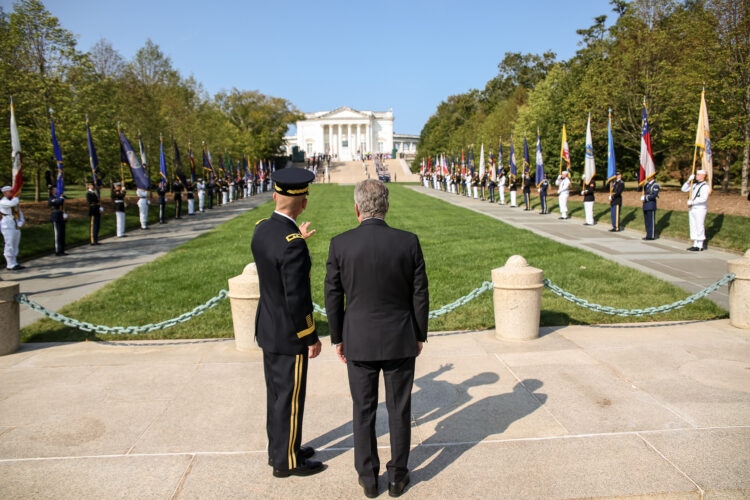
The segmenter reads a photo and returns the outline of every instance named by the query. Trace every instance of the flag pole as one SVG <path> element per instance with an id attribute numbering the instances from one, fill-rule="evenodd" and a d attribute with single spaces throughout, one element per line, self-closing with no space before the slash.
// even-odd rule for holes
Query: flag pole
<path id="1" fill-rule="evenodd" d="M 608 124 L 609 128 L 608 135 L 608 140 L 611 133 L 611 126 L 612 128 L 611 119 L 611 113 L 612 111 L 610 107 L 608 110 Z M 610 190 L 610 196 L 612 195 L 613 191 L 614 181 L 610 180 L 609 184 Z M 609 145 L 608 143 L 608 147 L 609 149 Z M 609 152 L 608 150 L 608 154 L 609 156 Z M 613 144 L 612 147 L 614 147 Z"/>
<path id="2" fill-rule="evenodd" d="M 120 161 L 121 184 L 124 186 L 124 174 L 123 165 L 122 161 Z M 118 139 L 121 143 L 121 132 L 120 123 L 118 120 L 117 127 L 118 135 Z"/>

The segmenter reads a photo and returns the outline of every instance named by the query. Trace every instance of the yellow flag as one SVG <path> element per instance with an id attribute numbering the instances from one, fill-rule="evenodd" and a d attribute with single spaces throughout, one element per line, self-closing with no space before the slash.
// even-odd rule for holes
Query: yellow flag
<path id="1" fill-rule="evenodd" d="M 713 166 L 712 161 L 712 153 L 709 128 L 709 121 L 705 99 L 705 90 L 703 90 L 701 96 L 701 100 L 695 145 L 700 149 L 700 153 L 701 169 L 707 171 L 706 181 L 710 189 L 712 189 Z"/>

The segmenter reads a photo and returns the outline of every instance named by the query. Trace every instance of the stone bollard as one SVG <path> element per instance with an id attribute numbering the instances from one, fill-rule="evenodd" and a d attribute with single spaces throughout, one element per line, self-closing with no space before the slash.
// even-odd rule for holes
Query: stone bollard
<path id="1" fill-rule="evenodd" d="M 18 349 L 20 342 L 20 305 L 15 301 L 14 296 L 20 292 L 20 285 L 18 282 L 4 281 L 0 281 L 0 355 L 4 355 L 14 353 Z"/>
<path id="2" fill-rule="evenodd" d="M 729 298 L 730 324 L 739 328 L 750 329 L 750 250 L 748 250 L 742 258 L 728 262 L 728 273 L 735 273 L 735 280 L 729 284 Z"/>
<path id="3" fill-rule="evenodd" d="M 244 269 L 242 274 L 229 279 L 228 283 L 229 291 L 228 296 L 230 300 L 236 347 L 238 351 L 255 351 L 260 349 L 255 342 L 255 323 L 256 313 L 260 296 L 258 275 L 255 263 L 249 263 Z"/>
<path id="4" fill-rule="evenodd" d="M 500 340 L 532 340 L 538 338 L 539 332 L 543 274 L 542 270 L 529 266 L 526 260 L 520 255 L 513 255 L 507 261 L 504 267 L 491 270 L 492 280 L 494 284 L 494 311 L 496 328 L 495 337 Z"/>

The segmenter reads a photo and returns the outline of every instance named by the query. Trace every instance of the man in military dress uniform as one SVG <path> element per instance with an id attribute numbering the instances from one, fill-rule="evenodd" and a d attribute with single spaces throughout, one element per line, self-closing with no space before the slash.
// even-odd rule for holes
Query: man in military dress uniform
<path id="1" fill-rule="evenodd" d="M 523 190 L 524 202 L 525 206 L 524 211 L 528 211 L 531 210 L 531 202 L 530 197 L 532 182 L 529 172 L 525 172 L 523 180 Z"/>
<path id="2" fill-rule="evenodd" d="M 184 188 L 181 181 L 177 178 L 175 178 L 172 186 L 173 196 L 175 207 L 175 218 L 180 220 L 182 209 L 182 192 Z"/>
<path id="3" fill-rule="evenodd" d="M 510 206 L 513 208 L 517 207 L 516 199 L 517 193 L 516 191 L 517 187 L 518 181 L 516 176 L 511 174 L 509 177 L 510 178 L 508 187 L 510 195 Z"/>
<path id="4" fill-rule="evenodd" d="M 693 245 L 686 250 L 690 251 L 702 251 L 706 249 L 705 224 L 705 220 L 707 213 L 707 202 L 710 192 L 710 186 L 705 182 L 707 173 L 705 170 L 697 170 L 695 176 L 691 175 L 682 187 L 680 191 L 691 193 L 687 202 L 689 209 L 690 240 L 693 240 Z"/>
<path id="5" fill-rule="evenodd" d="M 125 198 L 126 194 L 124 189 L 122 189 L 120 182 L 114 183 L 112 193 L 112 199 L 114 203 L 116 220 L 116 237 L 125 237 Z"/>
<path id="6" fill-rule="evenodd" d="M 101 207 L 99 197 L 94 189 L 93 183 L 88 183 L 86 197 L 89 209 L 90 225 L 90 245 L 99 245 L 98 238 L 100 227 L 100 219 L 103 208 Z"/>
<path id="7" fill-rule="evenodd" d="M 504 169 L 500 169 L 498 177 L 498 200 L 501 205 L 505 205 L 505 193 L 506 177 Z"/>
<path id="8" fill-rule="evenodd" d="M 493 203 L 495 202 L 495 193 L 496 183 L 494 177 L 495 176 L 489 176 L 488 179 L 488 188 L 489 192 L 490 202 Z M 493 168 L 495 167 L 490 167 Z"/>
<path id="9" fill-rule="evenodd" d="M 549 186 L 549 182 L 545 175 L 538 187 L 538 191 L 540 198 L 541 206 L 541 210 L 540 214 L 547 214 L 547 193 Z"/>
<path id="10" fill-rule="evenodd" d="M 620 216 L 622 204 L 622 194 L 624 191 L 625 185 L 620 172 L 616 172 L 616 177 L 609 200 L 610 200 L 610 205 L 612 229 L 608 230 L 611 232 L 617 232 L 621 231 L 620 224 Z"/>
<path id="11" fill-rule="evenodd" d="M 296 219 L 306 208 L 309 185 L 314 179 L 314 174 L 304 169 L 290 167 L 278 170 L 272 174 L 275 183 L 273 197 L 277 207 L 270 218 L 259 221 L 256 225 L 251 246 L 259 277 L 260 295 L 256 318 L 256 339 L 262 350 L 267 394 L 267 426 L 269 461 L 275 477 L 306 476 L 320 472 L 325 468 L 321 462 L 309 460 L 315 452 L 312 448 L 301 446 L 308 360 L 319 355 L 321 345 L 315 330 L 310 280 L 311 260 L 305 240 L 316 232 L 308 231 L 309 221 L 297 227 Z"/>
<path id="12" fill-rule="evenodd" d="M 188 208 L 187 214 L 191 216 L 195 214 L 195 190 L 192 181 L 187 181 L 186 189 L 187 205 L 187 210 Z"/>
<path id="13" fill-rule="evenodd" d="M 147 190 L 139 188 L 136 189 L 136 194 L 138 198 L 137 205 L 139 210 L 139 214 L 140 226 L 142 230 L 148 229 L 147 222 L 148 224 L 148 207 L 150 203 L 148 198 L 149 194 Z"/>
<path id="14" fill-rule="evenodd" d="M 166 181 L 162 181 L 164 182 L 160 182 L 157 188 L 157 200 L 159 208 L 159 224 L 166 224 L 166 216 L 165 212 L 166 206 L 166 198 L 167 188 Z"/>
<path id="15" fill-rule="evenodd" d="M 558 202 L 561 215 L 560 219 L 564 220 L 568 218 L 567 213 L 568 212 L 567 203 L 570 191 L 570 180 L 567 170 L 563 170 L 556 180 L 554 185 L 558 186 Z"/>
<path id="16" fill-rule="evenodd" d="M 209 178 L 207 183 L 206 184 L 206 190 L 208 197 L 208 208 L 211 209 L 213 208 L 213 201 L 214 193 L 216 185 L 214 181 L 210 178 Z"/>
<path id="17" fill-rule="evenodd" d="M 19 207 L 19 200 L 18 196 L 12 198 L 12 190 L 11 186 L 2 186 L 2 197 L 0 197 L 0 227 L 4 240 L 4 255 L 6 262 L 6 268 L 9 270 L 19 270 L 25 267 L 18 264 L 16 258 L 18 254 L 21 233 L 20 228 L 24 223 L 24 219 L 23 214 Z"/>
<path id="18" fill-rule="evenodd" d="M 644 195 L 640 197 L 643 204 L 644 219 L 646 235 L 642 240 L 655 240 L 655 215 L 657 207 L 657 203 L 660 187 L 653 177 L 644 185 Z"/>
<path id="19" fill-rule="evenodd" d="M 50 220 L 52 224 L 53 228 L 54 248 L 56 256 L 68 255 L 65 252 L 65 223 L 66 215 L 63 210 L 64 202 L 64 197 L 58 197 L 55 186 L 50 189 L 50 196 L 48 200 L 48 204 L 51 209 Z"/>

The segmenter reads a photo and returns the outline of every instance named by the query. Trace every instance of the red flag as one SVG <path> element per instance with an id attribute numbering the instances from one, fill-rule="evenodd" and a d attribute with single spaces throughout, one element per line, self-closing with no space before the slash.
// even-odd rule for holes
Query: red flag
<path id="1" fill-rule="evenodd" d="M 13 102 L 11 96 L 10 109 L 10 123 L 12 154 L 12 184 L 11 197 L 16 197 L 20 192 L 23 185 L 22 164 L 22 154 L 19 136 L 15 119 Z"/>

